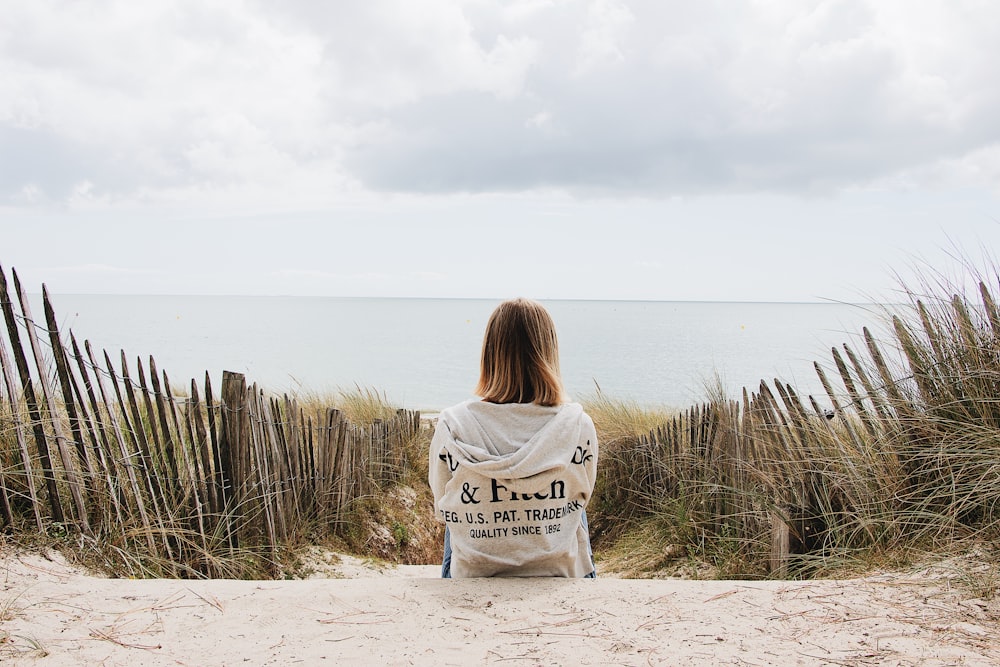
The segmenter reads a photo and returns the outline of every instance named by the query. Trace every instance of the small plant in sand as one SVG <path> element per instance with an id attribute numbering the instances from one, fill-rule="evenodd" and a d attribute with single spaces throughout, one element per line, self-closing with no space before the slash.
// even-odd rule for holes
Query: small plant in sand
<path id="1" fill-rule="evenodd" d="M 4 658 L 16 659 L 21 658 L 43 658 L 48 656 L 49 652 L 34 638 L 29 636 L 9 633 L 0 628 L 0 662 Z M 0 624 L 13 620 L 17 616 L 19 595 L 0 599 Z"/>

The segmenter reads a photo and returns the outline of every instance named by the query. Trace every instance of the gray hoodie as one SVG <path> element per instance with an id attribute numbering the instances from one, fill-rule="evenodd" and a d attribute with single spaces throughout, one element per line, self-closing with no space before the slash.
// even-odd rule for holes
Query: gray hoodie
<path id="1" fill-rule="evenodd" d="M 532 404 L 497 404 L 472 399 L 445 410 L 440 415 L 430 449 L 429 482 L 434 495 L 437 519 L 448 524 L 453 555 L 451 569 L 452 577 L 521 576 L 583 577 L 594 570 L 588 551 L 589 538 L 580 518 L 594 488 L 598 455 L 597 436 L 591 419 L 576 402 L 549 407 Z"/>

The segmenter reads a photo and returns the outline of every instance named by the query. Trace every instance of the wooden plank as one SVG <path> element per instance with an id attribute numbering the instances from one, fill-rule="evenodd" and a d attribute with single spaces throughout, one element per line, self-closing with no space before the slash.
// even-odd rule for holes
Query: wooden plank
<path id="1" fill-rule="evenodd" d="M 937 402 L 940 392 L 934 380 L 934 374 L 930 367 L 931 360 L 922 358 L 921 351 L 911 333 L 899 317 L 893 317 L 894 330 L 910 367 L 912 375 L 919 392 L 926 402 L 933 404 Z M 929 322 L 927 326 L 934 327 Z"/>
<path id="2" fill-rule="evenodd" d="M 202 485 L 203 479 L 200 475 L 196 461 L 197 454 L 191 431 L 190 420 L 185 418 L 185 429 L 181 427 L 177 413 L 176 400 L 171 393 L 168 375 L 162 370 L 164 398 L 169 409 L 177 439 L 181 462 L 187 475 L 189 492 L 194 501 L 198 531 L 205 553 L 209 552 L 207 545 L 207 526 L 205 518 L 204 494 Z M 186 443 L 184 439 L 185 432 L 188 436 Z"/>
<path id="3" fill-rule="evenodd" d="M 152 460 L 157 472 L 156 479 L 162 490 L 165 503 L 169 503 L 171 507 L 176 505 L 180 497 L 176 471 L 171 469 L 166 459 L 162 445 L 156 417 L 150 397 L 150 391 L 147 385 L 143 363 L 141 358 L 136 358 L 137 378 L 146 418 L 144 422 L 137 405 L 133 415 L 134 423 L 137 433 L 141 432 L 148 445 Z M 123 350 L 122 369 L 125 378 L 127 366 L 125 362 Z M 132 392 L 131 383 L 126 383 L 127 391 Z M 149 438 L 145 437 L 147 428 Z"/>
<path id="4" fill-rule="evenodd" d="M 330 476 L 328 470 L 332 467 L 328 462 L 335 454 L 335 442 L 332 437 L 333 433 L 330 422 L 329 408 L 323 421 L 319 422 L 319 416 L 317 416 L 316 429 L 317 433 L 314 445 L 311 449 L 315 460 L 314 474 L 317 486 L 316 496 L 321 502 L 322 512 L 330 513 L 334 504 L 333 490 Z M 310 425 L 313 420 L 310 415 Z"/>
<path id="5" fill-rule="evenodd" d="M 317 519 L 320 515 L 319 510 L 322 505 L 320 493 L 321 485 L 318 478 L 319 474 L 319 469 L 316 464 L 315 443 L 314 430 L 312 416 L 305 417 L 304 411 L 300 413 L 300 421 L 305 420 L 303 424 L 304 432 L 303 434 L 304 444 L 307 454 L 307 463 L 305 469 L 305 474 L 310 484 L 311 494 L 306 496 L 311 498 L 313 508 L 315 508 Z"/>
<path id="6" fill-rule="evenodd" d="M 951 300 L 951 307 L 956 316 L 954 322 L 958 327 L 962 342 L 966 350 L 979 350 L 982 346 L 977 337 L 978 328 L 973 321 L 965 302 L 960 296 L 954 295 Z"/>
<path id="7" fill-rule="evenodd" d="M 213 495 L 216 500 L 214 511 L 221 516 L 226 510 L 228 501 L 224 485 L 217 424 L 215 415 L 216 409 L 209 372 L 205 371 L 205 396 L 206 414 L 208 422 L 208 431 L 211 442 L 211 449 L 213 468 L 213 475 L 211 481 L 214 490 Z"/>
<path id="8" fill-rule="evenodd" d="M 293 483 L 292 488 L 294 495 L 294 500 L 300 520 L 305 509 L 303 505 L 304 499 L 310 496 L 309 482 L 305 474 L 305 453 L 302 441 L 301 423 L 297 401 L 290 399 L 288 395 L 284 393 L 283 397 L 284 407 L 284 421 L 286 425 L 286 439 L 290 457 L 291 472 Z"/>
<path id="9" fill-rule="evenodd" d="M 125 432 L 129 434 L 141 456 L 141 467 L 144 473 L 145 485 L 154 501 L 154 512 L 156 505 L 162 506 L 172 521 L 172 504 L 168 502 L 166 489 L 160 482 L 159 472 L 165 469 L 153 456 L 144 426 L 139 404 L 134 391 L 135 387 L 128 372 L 127 356 L 123 350 L 120 351 L 121 383 L 124 388 L 127 401 L 127 409 L 120 390 L 117 377 L 109 357 L 105 351 L 105 359 L 122 413 L 122 419 L 125 423 Z M 84 342 L 89 354 L 94 358 L 88 342 Z M 143 372 L 139 364 L 139 374 Z"/>
<path id="10" fill-rule="evenodd" d="M 160 385 L 159 375 L 154 358 L 149 356 L 149 380 L 152 388 L 156 406 L 156 414 L 159 421 L 163 450 L 168 468 L 168 474 L 172 476 L 175 490 L 179 493 L 178 499 L 186 498 L 190 491 L 187 487 L 179 465 L 177 459 L 175 443 L 167 416 L 167 403 L 165 395 Z M 154 420 L 151 412 L 150 413 L 150 423 Z"/>
<path id="11" fill-rule="evenodd" d="M 2 374 L 12 421 L 14 433 L 20 455 L 33 516 L 36 527 L 40 532 L 44 530 L 35 482 L 32 462 L 28 448 L 25 427 L 21 417 L 14 377 L 14 367 L 9 356 L 5 337 L 0 334 L 0 370 Z"/>
<path id="12" fill-rule="evenodd" d="M 834 440 L 838 439 L 837 435 L 830 424 L 830 420 L 827 416 L 825 411 L 822 410 L 815 398 L 811 395 L 808 396 L 812 408 L 816 414 L 818 419 L 822 421 L 826 426 L 829 433 Z"/>
<path id="13" fill-rule="evenodd" d="M 30 306 L 21 285 L 16 272 L 12 270 L 12 276 L 16 293 L 25 319 L 26 331 L 39 375 L 39 383 L 49 416 L 49 421 L 56 443 L 68 487 L 76 509 L 81 532 L 88 537 L 93 536 L 88 515 L 88 508 L 84 496 L 84 485 L 72 456 L 70 445 L 63 431 L 58 409 L 55 403 L 52 390 L 49 386 L 46 371 L 46 366 L 39 341 L 35 331 L 35 324 L 30 311 Z"/>
<path id="14" fill-rule="evenodd" d="M 776 431 L 780 441 L 788 453 L 797 460 L 801 460 L 803 453 L 799 448 L 793 447 L 792 441 L 795 437 L 795 433 L 791 430 L 785 412 L 781 409 L 773 395 L 768 384 L 762 380 L 759 387 L 761 397 L 767 410 L 773 427 Z"/>
<path id="15" fill-rule="evenodd" d="M 788 574 L 788 565 L 790 557 L 790 529 L 784 518 L 775 512 L 771 512 L 770 516 L 771 528 L 771 549 L 769 563 L 771 576 L 777 578 L 785 578 Z"/>
<path id="16" fill-rule="evenodd" d="M 104 438 L 103 445 L 107 444 L 99 407 L 94 403 L 94 417 L 89 413 L 86 406 L 86 400 L 77 382 L 74 374 L 70 373 L 69 377 L 79 408 L 81 420 L 88 434 L 93 452 L 93 457 L 96 463 L 93 482 L 96 483 L 103 476 L 105 494 L 114 510 L 116 523 L 120 526 L 125 526 L 124 518 L 121 509 L 122 499 L 119 487 L 116 482 L 119 478 L 117 473 L 112 473 L 111 465 L 114 461 L 113 456 L 106 456 L 106 447 L 102 448 L 102 442 L 100 438 Z M 89 383 L 89 378 L 84 365 L 83 379 Z M 100 505 L 101 494 L 95 494 Z"/>
<path id="17" fill-rule="evenodd" d="M 4 525 L 9 527 L 11 530 L 15 530 L 17 526 L 14 516 L 10 500 L 11 494 L 8 490 L 6 481 L 7 473 L 5 470 L 0 470 L 0 514 L 2 514 Z"/>
<path id="18" fill-rule="evenodd" d="M 134 461 L 142 476 L 143 485 L 152 505 L 152 516 L 156 525 L 174 577 L 180 576 L 175 551 L 171 543 L 171 532 L 176 525 L 174 508 L 166 497 L 151 458 L 145 431 L 143 427 L 137 399 L 134 392 L 134 386 L 128 373 L 127 357 L 123 349 L 120 354 L 122 376 L 121 385 L 125 387 L 128 406 L 123 398 L 118 377 L 109 355 L 105 350 L 104 355 L 107 370 L 120 410 L 121 424 L 116 416 L 113 420 L 122 451 L 127 452 L 129 448 L 125 442 L 125 434 L 133 445 L 135 454 L 129 457 L 129 461 Z M 99 371 L 89 341 L 85 341 L 85 347 L 95 367 Z M 118 411 L 110 410 L 112 404 L 108 401 L 109 415 L 117 415 Z M 134 422 L 130 424 L 130 412 Z"/>
<path id="19" fill-rule="evenodd" d="M 193 425 L 193 433 L 189 433 L 193 443 L 193 451 L 197 454 L 199 466 L 199 484 L 208 506 L 213 513 L 218 513 L 219 504 L 215 494 L 214 475 L 212 468 L 212 457 L 208 443 L 208 437 L 202 415 L 198 390 L 196 381 L 192 378 L 190 388 L 191 395 L 187 411 L 189 430 Z"/>
<path id="20" fill-rule="evenodd" d="M 814 368 L 826 392 L 832 403 L 835 414 L 841 416 L 841 420 L 851 439 L 855 446 L 857 451 L 865 451 L 865 448 L 838 400 L 827 377 L 818 362 L 814 362 Z M 838 438 L 837 442 L 840 442 Z"/>
<path id="21" fill-rule="evenodd" d="M 853 405 L 858 413 L 867 432 L 873 438 L 877 437 L 877 427 L 874 419 L 868 410 L 864 403 L 863 398 L 858 391 L 845 362 L 837 347 L 832 347 L 832 355 L 836 366 Z"/>
<path id="22" fill-rule="evenodd" d="M 768 444 L 766 460 L 778 479 L 773 481 L 776 493 L 781 481 L 785 481 L 789 485 L 794 482 L 798 482 L 797 497 L 793 498 L 785 496 L 778 498 L 783 503 L 793 502 L 801 505 L 805 500 L 801 491 L 801 480 L 797 473 L 803 453 L 791 447 L 788 437 L 782 429 L 778 410 L 768 386 L 762 381 L 756 398 L 752 403 L 752 409 L 759 418 L 756 432 L 760 434 L 763 441 Z M 790 487 L 784 491 L 789 491 Z"/>
<path id="23" fill-rule="evenodd" d="M 286 539 L 289 534 L 288 530 L 289 516 L 288 499 L 290 494 L 285 492 L 285 481 L 287 477 L 284 456 L 279 443 L 275 427 L 275 419 L 270 409 L 270 402 L 263 395 L 262 390 L 259 394 L 256 406 L 261 427 L 262 447 L 267 466 L 268 484 L 273 500 L 274 514 L 276 521 L 276 534 L 280 540 Z"/>
<path id="24" fill-rule="evenodd" d="M 778 378 L 774 378 L 774 385 L 780 396 L 791 424 L 794 429 L 793 433 L 797 436 L 797 445 L 804 450 L 808 450 L 811 444 L 809 419 L 791 386 L 786 383 L 784 385 Z"/>
<path id="25" fill-rule="evenodd" d="M 900 408 L 906 403 L 896 385 L 896 381 L 893 377 L 882 353 L 874 337 L 868 328 L 864 326 L 863 335 L 869 353 L 883 383 L 883 387 L 890 399 L 894 408 Z"/>
<path id="26" fill-rule="evenodd" d="M 97 364 L 89 341 L 85 341 L 85 347 L 95 370 L 94 375 L 104 408 L 104 413 L 107 414 L 111 432 L 117 445 L 121 464 L 115 467 L 116 478 L 121 479 L 121 470 L 124 470 L 124 479 L 128 484 L 131 491 L 132 502 L 139 514 L 146 542 L 152 553 L 158 553 L 151 521 L 134 469 L 141 463 L 138 456 L 130 452 L 118 419 L 117 411 L 109 393 L 106 389 L 100 368 Z M 105 352 L 105 360 L 108 366 L 110 379 L 115 386 L 115 393 L 120 402 L 120 394 L 117 388 L 117 381 L 109 358 Z M 116 457 L 111 456 L 112 461 Z"/>
<path id="27" fill-rule="evenodd" d="M 66 352 L 62 343 L 56 318 L 46 286 L 42 285 L 43 305 L 53 359 L 56 365 L 57 375 L 64 403 L 63 407 L 67 413 L 73 442 L 76 448 L 78 460 L 82 464 L 84 475 L 82 481 L 84 490 L 89 494 L 89 480 L 94 477 L 94 469 L 83 439 L 83 430 L 73 393 L 70 378 L 71 373 L 68 363 Z"/>
<path id="28" fill-rule="evenodd" d="M 327 481 L 332 505 L 332 510 L 339 522 L 350 491 L 350 480 L 346 472 L 350 470 L 349 452 L 345 452 L 347 434 L 341 411 L 334 408 L 328 408 L 327 415 L 327 424 L 329 444 L 324 453 L 326 457 L 325 463 L 324 476 Z"/>
<path id="29" fill-rule="evenodd" d="M 26 404 L 34 438 L 48 495 L 53 521 L 59 523 L 65 522 L 61 500 L 38 402 L 35 394 L 27 360 L 24 354 L 13 305 L 9 295 L 6 276 L 0 265 L 0 308 L 3 312 L 15 363 L 21 383 L 22 395 Z"/>
<path id="30" fill-rule="evenodd" d="M 222 428 L 220 436 L 220 460 L 223 479 L 223 490 L 230 500 L 229 505 L 234 508 L 239 507 L 244 499 L 242 480 L 240 476 L 241 471 L 239 466 L 240 452 L 246 448 L 247 401 L 245 379 L 244 375 L 224 370 L 221 391 L 221 414 Z"/>
<path id="31" fill-rule="evenodd" d="M 275 505 L 275 495 L 273 486 L 271 482 L 270 465 L 263 429 L 263 422 L 261 414 L 260 397 L 256 384 L 250 387 L 247 403 L 250 427 L 249 431 L 251 463 L 247 470 L 253 470 L 255 477 L 252 487 L 257 487 L 263 509 L 264 527 L 268 542 L 272 550 L 277 549 L 278 533 L 276 528 Z"/>
<path id="32" fill-rule="evenodd" d="M 75 338 L 71 331 L 70 336 L 71 343 L 80 373 L 84 381 L 97 425 L 100 436 L 100 443 L 96 457 L 104 469 L 105 479 L 108 489 L 108 493 L 114 496 L 116 503 L 121 499 L 121 480 L 125 477 L 121 469 L 129 463 L 122 457 L 120 453 L 126 450 L 119 445 L 119 456 L 116 454 L 107 435 L 102 414 L 101 405 L 105 406 L 104 412 L 107 416 L 113 432 L 114 426 L 114 413 L 109 403 L 106 399 L 99 403 L 94 392 L 87 366 Z M 88 341 L 85 341 L 85 348 L 89 356 L 91 366 L 95 371 L 94 376 L 99 382 L 99 388 L 104 397 L 103 387 L 100 382 L 102 370 L 97 363 Z M 116 504 L 116 516 L 121 514 L 120 504 Z"/>
<path id="33" fill-rule="evenodd" d="M 996 303 L 984 281 L 980 281 L 979 288 L 982 301 L 994 338 L 1000 338 L 1000 310 L 998 310 Z"/>
<path id="34" fill-rule="evenodd" d="M 868 375 L 863 365 L 858 357 L 848 345 L 844 343 L 843 347 L 854 370 L 866 393 L 871 400 L 882 429 L 886 433 L 893 432 L 894 424 L 891 411 L 881 392 L 877 391 L 874 384 Z"/>
<path id="35" fill-rule="evenodd" d="M 286 410 L 282 411 L 282 403 L 275 397 L 271 402 L 271 412 L 274 426 L 273 430 L 278 443 L 278 451 L 283 458 L 281 482 L 284 490 L 287 520 L 290 525 L 297 525 L 301 524 L 300 503 L 300 497 L 302 485 L 298 469 L 298 453 L 293 442 L 295 426 L 294 417 Z"/>
<path id="36" fill-rule="evenodd" d="M 942 361 L 948 357 L 942 345 L 944 336 L 938 328 L 923 302 L 919 299 L 916 304 L 919 317 L 927 339 L 930 344 L 936 361 Z M 900 318 L 894 318 L 894 324 L 898 329 L 897 321 L 901 323 Z M 906 345 L 903 346 L 905 351 Z"/>
<path id="37" fill-rule="evenodd" d="M 76 385 L 76 390 L 80 395 L 78 402 L 85 415 L 85 419 L 89 424 L 89 430 L 93 431 L 92 446 L 96 460 L 107 476 L 113 475 L 113 457 L 105 426 L 105 421 L 102 417 L 100 407 L 95 395 L 86 362 L 81 353 L 72 331 L 69 334 L 73 357 L 77 362 L 78 371 L 84 385 L 92 413 L 86 413 L 86 402 L 83 397 L 83 393 Z"/>

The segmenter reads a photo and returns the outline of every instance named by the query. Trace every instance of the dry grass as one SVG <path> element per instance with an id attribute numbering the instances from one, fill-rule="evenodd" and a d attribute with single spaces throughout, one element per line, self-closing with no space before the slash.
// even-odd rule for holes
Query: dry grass
<path id="1" fill-rule="evenodd" d="M 970 291 L 941 278 L 906 292 L 910 305 L 885 312 L 895 338 L 878 341 L 865 329 L 865 355 L 846 346 L 833 351 L 832 364 L 816 367 L 828 389 L 826 397 L 799 397 L 789 384 L 764 382 L 735 399 L 710 389 L 707 403 L 676 415 L 644 414 L 633 404 L 617 404 L 602 397 L 592 403 L 601 440 L 611 444 L 602 453 L 598 496 L 591 521 L 611 552 L 623 548 L 651 554 L 646 560 L 654 566 L 663 545 L 713 567 L 716 576 L 766 576 L 772 569 L 772 528 L 784 525 L 789 531 L 790 558 L 785 563 L 791 576 L 818 576 L 928 551 L 952 548 L 955 543 L 1000 538 L 1000 316 L 994 295 L 999 281 L 995 272 Z M 994 586 L 986 579 L 978 587 L 988 593 Z"/>
<path id="2" fill-rule="evenodd" d="M 331 406 L 343 412 L 348 421 L 357 424 L 368 424 L 378 421 L 386 421 L 394 418 L 399 408 L 387 397 L 386 393 L 375 388 L 356 385 L 352 388 L 341 388 L 328 392 L 301 391 L 295 395 L 298 405 L 308 413 L 315 414 L 321 413 Z"/>
<path id="3" fill-rule="evenodd" d="M 382 509 L 380 499 L 406 486 L 424 501 L 428 434 L 413 425 L 415 417 L 401 411 L 375 390 L 358 388 L 355 392 L 340 391 L 334 396 L 310 396 L 306 401 L 271 399 L 254 436 L 272 441 L 264 448 L 249 442 L 254 463 L 239 495 L 214 511 L 205 493 L 218 459 L 208 460 L 193 442 L 188 410 L 207 422 L 205 402 L 196 407 L 187 396 L 171 395 L 177 406 L 177 422 L 168 409 L 166 430 L 154 404 L 151 413 L 140 404 L 139 420 L 118 406 L 100 416 L 103 437 L 95 430 L 85 435 L 91 472 L 82 474 L 92 535 L 76 529 L 68 482 L 53 447 L 53 422 L 46 414 L 40 425 L 49 438 L 57 490 L 63 501 L 66 521 L 54 521 L 43 469 L 22 401 L 15 416 L 5 401 L 0 407 L 0 454 L 6 460 L 21 462 L 15 423 L 23 423 L 31 474 L 21 464 L 5 468 L 3 478 L 15 517 L 14 536 L 26 544 L 56 548 L 91 569 L 126 577 L 210 577 L 243 579 L 282 576 L 300 544 L 336 540 L 349 549 L 369 549 L 382 527 L 369 517 L 387 517 L 393 549 L 385 555 L 404 562 L 416 562 L 434 550 L 425 534 L 429 530 L 416 511 L 394 518 L 394 505 Z M 297 455 L 291 446 L 338 453 L 313 474 L 326 475 L 328 470 L 347 481 L 333 488 L 324 476 L 319 486 L 300 473 L 280 472 L 284 460 L 310 467 L 318 460 Z M 141 434 L 149 450 L 150 478 L 140 477 L 131 485 L 129 474 L 143 471 L 137 466 L 128 471 L 115 438 L 112 423 L 117 422 L 128 445 Z M 281 489 L 265 477 L 268 467 L 285 480 Z M 66 413 L 56 415 L 64 433 L 72 432 Z M 286 512 L 283 533 L 277 534 L 277 511 Z M 217 426 L 224 417 L 217 398 L 213 414 Z M 32 513 L 38 508 L 43 528 L 38 531 Z M 37 502 L 30 501 L 28 482 L 34 483 Z M 258 462 L 263 452 L 272 458 L 264 468 Z M 89 445 L 101 444 L 103 459 Z M 83 457 L 74 457 L 75 463 L 85 470 Z M 295 433 L 311 433 L 296 440 Z"/>
<path id="4" fill-rule="evenodd" d="M 654 406 L 644 406 L 635 401 L 615 399 L 607 396 L 600 390 L 591 395 L 584 396 L 580 401 L 599 429 L 602 447 L 613 447 L 618 443 L 624 442 L 646 434 L 663 424 L 675 415 L 678 411 Z"/>
<path id="5" fill-rule="evenodd" d="M 49 653 L 35 638 L 25 635 L 8 633 L 0 627 L 0 659 L 9 659 L 30 658 L 34 659 L 47 657 Z M 21 595 L 0 599 L 0 625 L 15 618 L 19 612 L 18 602 Z"/>
<path id="6" fill-rule="evenodd" d="M 788 576 L 822 576 L 887 562 L 902 563 L 913 554 L 953 548 L 954 543 L 1000 539 L 1000 310 L 995 303 L 1000 280 L 994 271 L 977 276 L 974 290 L 936 276 L 914 289 L 903 289 L 909 304 L 884 313 L 893 337 L 877 341 L 865 330 L 864 349 L 838 348 L 818 371 L 827 387 L 827 396 L 798 396 L 794 388 L 775 379 L 730 398 L 718 386 L 706 388 L 707 402 L 684 411 L 650 408 L 597 393 L 583 400 L 602 442 L 598 486 L 589 514 L 599 556 L 630 571 L 672 571 L 730 577 L 766 577 L 772 570 L 772 530 L 788 528 Z M 314 394 L 261 400 L 274 419 L 256 418 L 244 489 L 224 506 L 209 510 L 196 465 L 213 471 L 215 461 L 199 463 L 190 425 L 233 415 L 216 408 L 211 412 L 176 393 L 176 416 L 143 406 L 137 411 L 105 406 L 85 439 L 91 472 L 84 475 L 92 536 L 75 529 L 67 478 L 56 456 L 53 470 L 67 519 L 57 523 L 49 509 L 49 495 L 24 406 L 0 404 L 0 453 L 18 539 L 46 541 L 107 572 L 124 576 L 257 577 L 281 575 L 299 544 L 335 541 L 355 551 L 402 562 L 428 562 L 439 555 L 439 529 L 433 521 L 426 479 L 428 432 L 374 389 L 359 387 L 330 396 Z M 129 473 L 139 469 L 134 437 L 148 442 L 150 478 L 129 484 Z M 68 415 L 43 412 L 40 427 L 52 442 L 56 425 L 69 434 Z M 969 588 L 994 596 L 998 581 L 987 572 L 971 577 Z M 22 423 L 32 473 L 26 471 L 15 424 Z M 35 486 L 43 531 L 36 530 L 28 482 Z M 355 443 L 324 463 L 321 454 L 334 451 L 339 438 Z M 115 421 L 132 453 L 125 457 L 115 439 Z M 351 480 L 334 488 L 331 479 Z"/>

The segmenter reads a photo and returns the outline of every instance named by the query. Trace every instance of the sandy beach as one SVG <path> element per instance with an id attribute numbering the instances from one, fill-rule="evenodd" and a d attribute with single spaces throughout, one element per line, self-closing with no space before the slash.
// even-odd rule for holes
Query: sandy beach
<path id="1" fill-rule="evenodd" d="M 6 553 L 0 561 L 3 591 L 0 595 L 0 661 L 20 665 L 284 665 L 296 664 L 423 665 L 995 665 L 1000 663 L 1000 601 L 980 599 L 942 570 L 841 581 L 717 581 L 600 579 L 595 580 L 513 579 L 439 580 L 435 566 L 382 566 L 346 557 L 319 578 L 289 581 L 177 580 L 123 580 L 90 576 L 55 554 Z"/>

